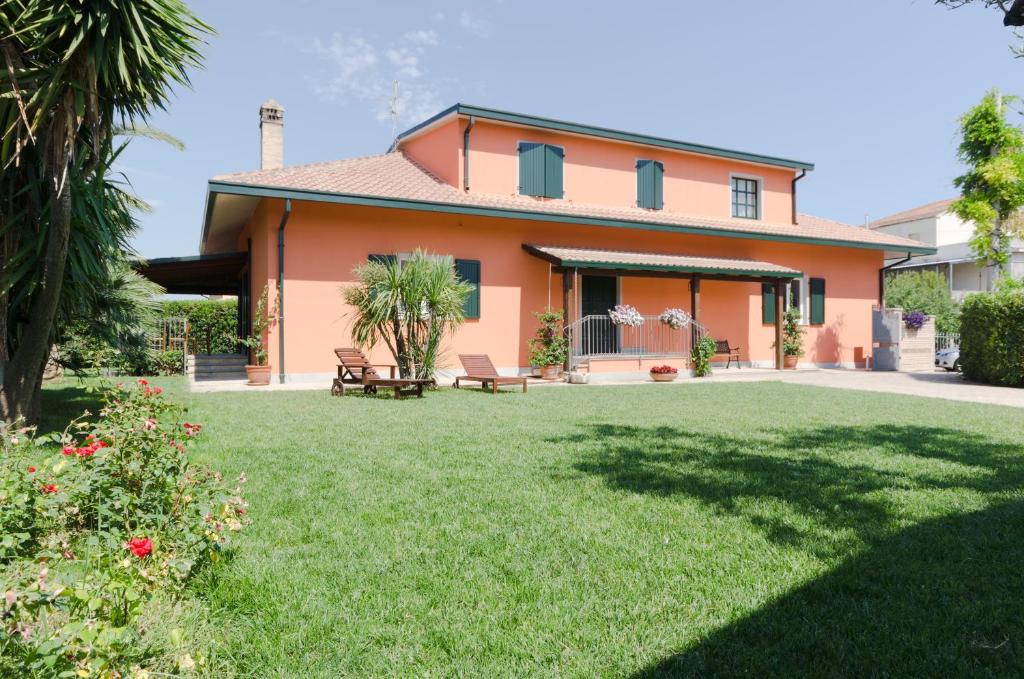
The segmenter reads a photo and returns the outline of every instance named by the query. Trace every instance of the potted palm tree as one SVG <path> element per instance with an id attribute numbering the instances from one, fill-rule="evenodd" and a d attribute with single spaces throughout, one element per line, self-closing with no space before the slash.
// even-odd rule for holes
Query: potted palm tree
<path id="1" fill-rule="evenodd" d="M 267 386 L 270 381 L 270 367 L 268 363 L 268 352 L 265 335 L 272 322 L 272 318 L 276 315 L 276 306 L 268 313 L 267 309 L 268 297 L 268 289 L 265 285 L 258 300 L 256 309 L 252 321 L 252 331 L 249 336 L 239 339 L 239 343 L 249 349 L 250 361 L 245 367 L 249 386 Z"/>
<path id="2" fill-rule="evenodd" d="M 548 308 L 544 312 L 534 313 L 540 323 L 535 338 L 531 338 L 528 342 L 530 350 L 530 360 L 531 364 L 540 368 L 541 378 L 549 380 L 558 379 L 568 355 L 568 344 L 563 332 L 563 317 L 561 312 Z"/>

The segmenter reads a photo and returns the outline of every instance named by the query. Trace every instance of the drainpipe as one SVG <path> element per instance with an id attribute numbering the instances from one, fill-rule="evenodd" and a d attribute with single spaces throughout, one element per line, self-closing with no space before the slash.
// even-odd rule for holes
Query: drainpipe
<path id="1" fill-rule="evenodd" d="M 278 233 L 278 318 L 279 346 L 279 382 L 283 384 L 285 380 L 284 309 L 284 256 L 285 228 L 289 219 L 292 209 L 291 199 L 286 199 L 284 209 L 279 226 Z"/>
<path id="2" fill-rule="evenodd" d="M 464 146 L 464 168 L 463 187 L 465 191 L 468 191 L 470 187 L 469 178 L 469 169 L 470 165 L 469 160 L 469 150 L 470 132 L 475 123 L 475 116 L 469 116 L 467 125 L 464 131 L 464 136 L 463 140 Z"/>
<path id="3" fill-rule="evenodd" d="M 907 257 L 892 264 L 880 268 L 879 273 L 879 307 L 884 309 L 885 303 L 885 276 L 886 272 L 911 260 L 912 258 L 912 253 L 908 252 Z"/>
<path id="4" fill-rule="evenodd" d="M 791 198 L 792 200 L 792 222 L 795 226 L 798 222 L 797 203 L 797 189 L 796 185 L 798 181 L 805 177 L 807 173 L 807 169 L 803 169 L 799 175 L 795 176 L 792 182 Z"/>

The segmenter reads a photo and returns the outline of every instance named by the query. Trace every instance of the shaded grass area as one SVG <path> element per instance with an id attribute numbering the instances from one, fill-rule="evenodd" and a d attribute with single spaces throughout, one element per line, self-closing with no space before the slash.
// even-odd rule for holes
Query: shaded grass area
<path id="1" fill-rule="evenodd" d="M 169 379 L 162 383 L 207 426 L 196 455 L 230 474 L 246 471 L 254 525 L 240 539 L 238 552 L 204 591 L 216 619 L 216 652 L 243 676 L 674 676 L 1015 675 L 1024 670 L 1024 580 L 1019 572 L 1024 554 L 1024 417 L 1008 408 L 770 383 L 538 389 L 524 395 L 444 390 L 406 401 L 295 392 L 190 395 Z M 50 397 L 63 402 L 75 389 Z"/>

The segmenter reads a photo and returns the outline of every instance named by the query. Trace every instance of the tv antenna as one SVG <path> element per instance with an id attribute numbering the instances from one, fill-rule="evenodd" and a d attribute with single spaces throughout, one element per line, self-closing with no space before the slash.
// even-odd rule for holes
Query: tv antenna
<path id="1" fill-rule="evenodd" d="M 389 111 L 392 124 L 392 140 L 394 141 L 397 136 L 397 131 L 399 115 L 399 80 L 393 80 L 393 91 Z"/>

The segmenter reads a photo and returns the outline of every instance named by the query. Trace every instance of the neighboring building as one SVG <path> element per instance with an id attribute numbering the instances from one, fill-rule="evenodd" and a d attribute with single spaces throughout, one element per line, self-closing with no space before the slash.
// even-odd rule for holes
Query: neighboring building
<path id="1" fill-rule="evenodd" d="M 629 303 L 651 318 L 670 306 L 690 310 L 714 336 L 740 348 L 743 363 L 769 367 L 776 364 L 777 314 L 792 293 L 807 326 L 804 363 L 827 366 L 862 366 L 872 347 L 871 313 L 879 297 L 880 270 L 887 255 L 930 254 L 935 249 L 918 241 L 796 213 L 796 182 L 814 166 L 805 162 L 458 104 L 401 134 L 386 154 L 283 168 L 283 108 L 270 101 L 261 109 L 262 169 L 210 179 L 199 257 L 154 260 L 145 271 L 173 291 L 239 294 L 244 303 L 239 328 L 248 328 L 252 305 L 265 285 L 281 291 L 282 319 L 268 332 L 272 372 L 287 380 L 328 380 L 335 368 L 334 347 L 350 345 L 350 309 L 343 303 L 340 288 L 353 280 L 352 269 L 375 257 L 402 257 L 418 248 L 454 257 L 458 274 L 476 286 L 466 308 L 467 321 L 447 347 L 450 364 L 459 352 L 488 353 L 503 374 L 529 371 L 527 341 L 537 329 L 533 313 L 549 306 L 563 310 L 577 344 L 576 362 L 592 371 L 634 371 L 658 363 L 685 364 L 689 343 L 682 331 L 671 340 L 654 337 L 665 328 L 650 318 L 642 341 L 619 329 L 584 328 L 583 317 L 602 319 L 615 303 Z M 391 360 L 384 346 L 375 348 L 373 361 Z M 581 348 L 598 335 L 600 350 Z"/>
<path id="2" fill-rule="evenodd" d="M 944 275 L 954 297 L 961 298 L 970 292 L 990 291 L 994 283 L 994 267 L 978 264 L 969 244 L 974 232 L 973 222 L 965 222 L 948 210 L 954 199 L 948 199 L 931 203 L 886 217 L 870 223 L 869 228 L 878 232 L 922 241 L 936 247 L 936 254 L 913 258 L 910 262 L 893 266 L 894 270 L 902 271 L 928 269 L 938 271 Z M 1008 271 L 1015 279 L 1024 276 L 1024 240 L 1017 238 L 1012 240 Z M 902 258 L 888 260 L 887 264 L 894 264 Z"/>

